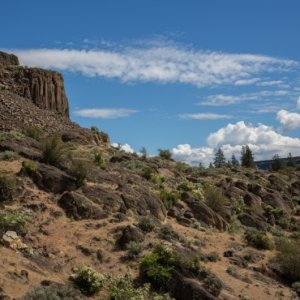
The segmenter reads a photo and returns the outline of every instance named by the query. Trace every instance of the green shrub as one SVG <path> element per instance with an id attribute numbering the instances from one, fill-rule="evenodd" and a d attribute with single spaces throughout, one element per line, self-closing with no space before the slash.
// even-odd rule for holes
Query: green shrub
<path id="1" fill-rule="evenodd" d="M 107 167 L 107 162 L 102 152 L 98 152 L 94 154 L 94 163 L 102 169 L 105 170 Z"/>
<path id="2" fill-rule="evenodd" d="M 193 191 L 194 187 L 194 185 L 190 182 L 186 180 L 182 181 L 177 187 L 177 190 L 181 192 L 189 192 Z"/>
<path id="3" fill-rule="evenodd" d="M 155 223 L 154 219 L 151 216 L 147 215 L 149 216 L 144 216 L 139 219 L 138 227 L 143 231 L 146 232 L 151 232 L 155 227 Z"/>
<path id="4" fill-rule="evenodd" d="M 165 159 L 170 160 L 172 156 L 172 152 L 168 149 L 160 149 L 158 150 L 159 154 L 160 157 Z"/>
<path id="5" fill-rule="evenodd" d="M 0 202 L 7 200 L 12 200 L 12 196 L 14 191 L 16 187 L 16 183 L 15 179 L 13 179 L 5 175 L 0 175 Z"/>
<path id="6" fill-rule="evenodd" d="M 287 280 L 292 283 L 298 281 L 300 281 L 300 242 L 291 240 L 282 239 L 278 244 L 277 248 L 278 252 L 275 258 L 275 260 L 278 264 L 280 268 L 283 278 Z"/>
<path id="7" fill-rule="evenodd" d="M 82 292 L 84 294 L 89 296 L 93 295 L 103 289 L 104 283 L 105 278 L 91 268 L 86 266 L 82 266 L 84 267 L 79 268 L 76 273 L 74 278 L 74 282 Z"/>
<path id="8" fill-rule="evenodd" d="M 216 187 L 210 185 L 206 185 L 204 189 L 204 196 L 206 204 L 217 213 L 221 214 L 224 212 L 225 206 L 227 203 L 227 199 L 221 191 Z"/>
<path id="9" fill-rule="evenodd" d="M 127 251 L 126 256 L 128 259 L 135 259 L 139 257 L 143 249 L 142 244 L 138 242 L 132 241 L 128 243 L 126 247 Z"/>
<path id="10" fill-rule="evenodd" d="M 244 234 L 245 239 L 249 245 L 258 249 L 267 250 L 271 250 L 274 248 L 274 244 L 272 240 L 266 233 L 260 232 L 255 229 L 250 228 L 246 230 Z"/>
<path id="11" fill-rule="evenodd" d="M 142 176 L 147 180 L 151 180 L 152 177 L 154 172 L 153 169 L 152 169 L 149 167 L 145 167 L 143 170 Z"/>
<path id="12" fill-rule="evenodd" d="M 38 140 L 40 139 L 43 133 L 42 129 L 38 127 L 34 126 L 28 126 L 24 128 L 23 133 L 24 135 L 32 138 Z"/>
<path id="13" fill-rule="evenodd" d="M 167 224 L 165 225 L 163 225 L 160 230 L 159 237 L 162 239 L 169 241 L 175 240 L 179 240 L 180 239 L 180 235 L 176 232 L 175 232 L 171 226 L 172 225 Z"/>
<path id="14" fill-rule="evenodd" d="M 214 252 L 211 252 L 206 255 L 206 259 L 212 262 L 216 262 L 220 260 L 221 260 L 220 256 L 217 252 L 213 251 Z"/>
<path id="15" fill-rule="evenodd" d="M 64 153 L 64 149 L 63 144 L 60 137 L 56 135 L 47 138 L 43 141 L 42 146 L 42 160 L 47 164 L 53 165 L 57 165 L 61 162 L 62 156 Z"/>
<path id="16" fill-rule="evenodd" d="M 76 180 L 76 186 L 79 187 L 83 186 L 85 182 L 88 172 L 88 167 L 86 163 L 80 160 L 73 160 L 72 163 L 71 170 L 70 168 L 70 173 Z"/>
<path id="17" fill-rule="evenodd" d="M 164 205 L 167 209 L 169 209 L 174 206 L 177 202 L 178 197 L 179 197 L 177 192 L 171 192 L 164 189 L 160 192 L 159 196 Z"/>
<path id="18" fill-rule="evenodd" d="M 11 161 L 17 160 L 19 157 L 19 156 L 16 152 L 10 151 L 3 151 L 5 152 L 1 152 L 0 155 L 0 160 Z"/>
<path id="19" fill-rule="evenodd" d="M 99 131 L 98 127 L 94 125 L 90 127 L 90 130 L 94 133 L 98 133 Z"/>
<path id="20" fill-rule="evenodd" d="M 12 208 L 4 208 L 6 209 L 0 211 L 0 232 L 12 231 L 21 232 L 22 232 L 26 225 L 30 220 L 30 218 L 29 214 L 23 211 L 11 209 Z"/>
<path id="21" fill-rule="evenodd" d="M 25 137 L 24 136 L 24 135 L 18 132 L 12 131 L 8 131 L 10 132 L 1 132 L 0 135 L 0 143 L 1 141 L 12 140 L 19 140 Z"/>
<path id="22" fill-rule="evenodd" d="M 70 286 L 64 285 L 54 285 L 53 283 L 53 285 L 37 287 L 31 289 L 26 293 L 27 294 L 20 299 L 22 300 L 82 300 L 86 299 L 79 291 Z"/>
<path id="23" fill-rule="evenodd" d="M 162 176 L 156 175 L 153 169 L 149 167 L 145 167 L 143 170 L 142 175 L 145 179 L 155 184 L 160 185 L 165 181 L 164 177 Z"/>
<path id="24" fill-rule="evenodd" d="M 205 288 L 213 295 L 217 297 L 220 294 L 223 287 L 223 283 L 222 282 L 219 278 L 212 274 L 210 274 L 203 280 Z"/>
<path id="25" fill-rule="evenodd" d="M 140 269 L 145 278 L 151 282 L 156 288 L 166 289 L 168 283 L 172 276 L 172 275 L 177 257 L 174 251 L 161 245 L 156 245 L 153 251 L 149 254 L 145 256 L 142 260 L 140 264 Z"/>
<path id="26" fill-rule="evenodd" d="M 116 278 L 111 279 L 111 281 L 109 287 L 109 293 L 108 300 L 127 300 L 125 299 L 131 300 L 129 299 L 136 300 L 146 300 L 150 299 L 150 286 L 149 284 L 145 284 L 144 286 L 137 288 L 134 286 L 133 281 L 131 275 L 128 273 L 123 276 L 120 276 Z"/>
<path id="27" fill-rule="evenodd" d="M 35 162 L 30 160 L 26 161 L 25 160 L 22 164 L 22 167 L 25 172 L 31 173 L 36 172 L 36 167 L 37 167 Z"/>

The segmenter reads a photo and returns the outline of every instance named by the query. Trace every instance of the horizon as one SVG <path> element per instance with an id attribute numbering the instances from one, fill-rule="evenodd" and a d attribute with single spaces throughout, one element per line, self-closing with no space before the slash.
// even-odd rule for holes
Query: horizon
<path id="1" fill-rule="evenodd" d="M 8 13 L 0 19 L 2 41 L 0 49 L 17 55 L 23 65 L 39 67 L 56 70 L 63 74 L 70 107 L 70 118 L 84 127 L 96 126 L 109 134 L 112 143 L 121 143 L 129 151 L 137 152 L 144 146 L 153 156 L 160 147 L 172 150 L 174 159 L 196 165 L 200 162 L 206 165 L 213 160 L 215 149 L 221 147 L 227 159 L 233 154 L 239 157 L 242 146 L 248 144 L 252 150 L 256 160 L 270 160 L 275 153 L 285 158 L 290 151 L 294 157 L 300 155 L 300 78 L 299 73 L 300 53 L 297 31 L 300 26 L 298 15 L 300 2 L 290 0 L 289 5 L 276 1 L 252 1 L 248 3 L 211 1 L 206 3 L 175 1 L 153 1 L 149 3 L 112 1 L 108 3 L 99 3 L 91 1 L 85 6 L 82 1 L 72 1 L 72 6 L 65 2 L 52 1 L 45 16 L 38 1 L 32 0 L 23 3 L 15 1 L 3 3 L 3 11 L 13 11 L 16 22 L 12 24 Z"/>

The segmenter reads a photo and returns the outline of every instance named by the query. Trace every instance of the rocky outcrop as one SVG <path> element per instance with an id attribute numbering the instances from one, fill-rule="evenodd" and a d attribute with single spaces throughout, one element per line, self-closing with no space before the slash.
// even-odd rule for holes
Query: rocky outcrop
<path id="1" fill-rule="evenodd" d="M 7 67 L 0 69 L 0 84 L 2 88 L 10 91 L 20 96 L 30 100 L 38 107 L 42 109 L 54 111 L 68 117 L 69 115 L 69 106 L 65 91 L 63 78 L 62 75 L 56 72 L 35 68 L 27 68 L 16 65 L 12 66 L 3 65 Z"/>
<path id="2" fill-rule="evenodd" d="M 67 192 L 62 195 L 58 202 L 58 205 L 63 208 L 67 216 L 76 219 L 74 220 L 89 219 L 101 219 L 108 216 L 98 205 L 93 203 L 93 202 L 83 195 L 75 192 Z"/>
<path id="3" fill-rule="evenodd" d="M 227 226 L 226 222 L 220 215 L 215 212 L 203 202 L 196 199 L 192 197 L 189 193 L 185 192 L 184 192 L 181 197 L 181 198 L 188 206 L 191 210 L 194 216 L 194 218 L 201 222 L 205 223 L 206 225 L 215 227 L 220 230 L 222 231 L 226 230 Z"/>
<path id="4" fill-rule="evenodd" d="M 0 51 L 0 65 L 5 66 L 15 65 L 19 65 L 19 62 L 18 57 L 12 54 L 10 54 Z"/>
<path id="5" fill-rule="evenodd" d="M 53 166 L 48 165 L 40 163 L 36 168 L 37 169 L 28 173 L 28 174 L 36 185 L 40 188 L 45 191 L 59 194 L 67 191 L 71 191 L 77 188 L 75 179 L 59 169 Z"/>

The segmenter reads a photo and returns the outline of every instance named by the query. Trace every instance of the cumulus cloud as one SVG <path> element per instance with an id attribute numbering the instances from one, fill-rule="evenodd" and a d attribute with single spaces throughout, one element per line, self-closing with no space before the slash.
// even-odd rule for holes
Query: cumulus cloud
<path id="1" fill-rule="evenodd" d="M 120 148 L 119 149 L 124 151 L 128 153 L 134 153 L 134 149 L 128 144 L 127 143 L 123 144 L 113 143 L 111 145 L 116 148 Z"/>
<path id="2" fill-rule="evenodd" d="M 132 114 L 137 112 L 137 110 L 118 108 L 119 109 L 105 108 L 92 108 L 90 109 L 82 109 L 74 111 L 73 114 L 77 116 L 89 118 L 112 119 L 126 117 Z"/>
<path id="3" fill-rule="evenodd" d="M 229 115 L 222 114 L 208 113 L 201 113 L 193 114 L 185 113 L 187 114 L 183 114 L 179 115 L 180 118 L 185 119 L 202 120 L 210 120 L 225 119 L 229 119 L 233 116 Z"/>
<path id="4" fill-rule="evenodd" d="M 201 162 L 202 164 L 207 165 L 213 160 L 214 155 L 214 151 L 212 148 L 206 147 L 193 148 L 191 145 L 187 144 L 181 144 L 176 147 L 172 149 L 172 157 L 177 160 L 185 162 L 191 165 L 197 165 Z"/>
<path id="5" fill-rule="evenodd" d="M 194 148 L 187 144 L 179 145 L 173 149 L 173 157 L 178 160 L 197 165 L 200 161 L 206 165 L 213 160 L 214 154 L 214 149 L 221 148 L 228 159 L 230 158 L 232 154 L 239 156 L 243 145 L 249 145 L 253 152 L 256 160 L 270 159 L 275 154 L 285 157 L 290 152 L 294 155 L 300 155 L 300 139 L 282 135 L 274 131 L 272 127 L 261 124 L 254 126 L 241 121 L 234 124 L 230 124 L 209 135 L 207 142 L 208 146 L 204 147 Z"/>
<path id="6" fill-rule="evenodd" d="M 283 129 L 286 131 L 292 130 L 300 127 L 300 114 L 298 113 L 292 113 L 285 110 L 280 110 L 277 114 L 277 120 L 283 125 Z M 297 104 L 298 106 L 298 101 Z"/>
<path id="7" fill-rule="evenodd" d="M 258 74 L 264 74 L 270 72 L 279 72 L 289 70 L 297 65 L 295 61 L 262 55 L 226 53 L 210 51 L 179 46 L 174 43 L 164 44 L 158 43 L 156 44 L 149 44 L 143 47 L 138 45 L 131 47 L 116 47 L 91 50 L 65 49 L 41 49 L 9 50 L 16 54 L 24 65 L 46 68 L 52 68 L 63 71 L 67 71 L 80 73 L 86 76 L 96 76 L 108 78 L 115 78 L 125 82 L 147 82 L 178 83 L 191 84 L 198 87 L 222 85 L 241 85 L 250 84 L 256 82 Z"/>

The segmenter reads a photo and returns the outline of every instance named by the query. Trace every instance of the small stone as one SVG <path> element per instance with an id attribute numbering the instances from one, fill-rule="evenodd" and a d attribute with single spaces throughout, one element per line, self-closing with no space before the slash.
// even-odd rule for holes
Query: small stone
<path id="1" fill-rule="evenodd" d="M 2 240 L 5 246 L 6 246 L 12 249 L 17 250 L 23 250 L 28 248 L 27 245 L 22 242 L 20 238 L 15 231 L 8 231 L 3 235 Z"/>

